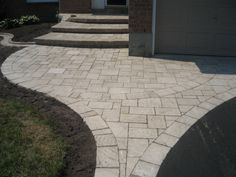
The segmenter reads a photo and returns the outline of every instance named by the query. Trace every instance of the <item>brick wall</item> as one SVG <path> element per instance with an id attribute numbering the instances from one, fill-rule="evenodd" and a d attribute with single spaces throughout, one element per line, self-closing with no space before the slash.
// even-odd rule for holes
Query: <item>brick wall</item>
<path id="1" fill-rule="evenodd" d="M 90 13 L 91 11 L 91 0 L 60 0 L 60 12 L 63 13 Z"/>
<path id="2" fill-rule="evenodd" d="M 57 3 L 27 3 L 26 0 L 5 0 L 5 9 L 4 7 L 5 12 L 1 12 L 3 13 L 5 17 L 18 17 L 24 15 L 36 15 L 43 21 L 50 21 L 55 20 L 56 15 L 58 10 L 59 4 Z"/>
<path id="3" fill-rule="evenodd" d="M 152 0 L 130 0 L 129 3 L 129 29 L 131 33 L 150 33 L 152 30 Z"/>

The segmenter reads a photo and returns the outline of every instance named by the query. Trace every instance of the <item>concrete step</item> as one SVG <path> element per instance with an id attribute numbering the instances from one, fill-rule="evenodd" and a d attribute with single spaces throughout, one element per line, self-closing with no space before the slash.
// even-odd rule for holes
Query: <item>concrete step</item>
<path id="1" fill-rule="evenodd" d="M 52 27 L 52 31 L 55 32 L 74 33 L 128 33 L 128 24 L 98 24 L 80 23 L 68 22 L 64 21 Z"/>
<path id="2" fill-rule="evenodd" d="M 101 15 L 85 14 L 78 14 L 76 15 L 68 18 L 67 21 L 81 23 L 88 23 L 111 24 L 128 24 L 128 16 L 126 15 Z"/>
<path id="3" fill-rule="evenodd" d="M 53 32 L 48 34 L 47 34 L 40 37 L 36 38 L 35 39 L 36 44 L 43 45 L 63 46 L 66 47 L 78 47 L 99 48 L 127 48 L 128 46 L 128 34 L 99 34 L 73 33 L 59 33 Z"/>

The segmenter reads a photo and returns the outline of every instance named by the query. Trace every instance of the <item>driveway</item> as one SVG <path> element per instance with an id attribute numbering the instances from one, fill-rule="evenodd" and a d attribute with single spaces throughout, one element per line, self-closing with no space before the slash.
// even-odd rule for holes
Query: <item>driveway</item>
<path id="1" fill-rule="evenodd" d="M 128 57 L 128 49 L 103 49 L 71 48 L 40 46 L 35 45 L 23 49 L 10 56 L 2 66 L 2 72 L 10 81 L 24 87 L 39 91 L 56 98 L 67 105 L 81 115 L 92 131 L 97 142 L 97 162 L 96 177 L 127 177 L 131 176 L 150 177 L 156 177 L 160 166 L 171 148 L 175 145 L 179 138 L 198 120 L 215 107 L 236 96 L 236 61 L 229 58 L 219 58 L 201 57 L 161 56 L 154 58 Z"/>

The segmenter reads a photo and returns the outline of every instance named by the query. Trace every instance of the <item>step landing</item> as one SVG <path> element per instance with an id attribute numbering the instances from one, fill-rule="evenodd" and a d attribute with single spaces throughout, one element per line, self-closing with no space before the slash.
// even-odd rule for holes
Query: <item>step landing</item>
<path id="1" fill-rule="evenodd" d="M 68 18 L 67 21 L 81 23 L 95 23 L 102 24 L 128 24 L 128 16 L 126 15 L 101 15 L 85 14 L 79 14 Z"/>
<path id="2" fill-rule="evenodd" d="M 79 34 L 73 33 L 61 33 L 53 32 L 42 36 L 35 39 L 36 43 L 40 45 L 64 46 L 67 47 L 79 47 L 98 48 L 127 48 L 128 46 L 128 34 L 91 34 L 81 33 L 83 34 L 77 33 Z"/>
<path id="3" fill-rule="evenodd" d="M 68 22 L 64 21 L 52 27 L 52 31 L 55 32 L 75 33 L 128 33 L 128 24 L 98 24 L 82 23 L 78 23 Z"/>

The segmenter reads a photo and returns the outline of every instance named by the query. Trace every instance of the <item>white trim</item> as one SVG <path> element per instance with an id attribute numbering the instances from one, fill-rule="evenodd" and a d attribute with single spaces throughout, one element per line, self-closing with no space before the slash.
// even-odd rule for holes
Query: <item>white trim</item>
<path id="1" fill-rule="evenodd" d="M 154 55 L 156 51 L 155 52 L 156 38 L 156 19 L 157 15 L 156 8 L 157 4 L 156 1 L 158 0 L 153 0 L 153 6 L 152 21 L 152 55 Z"/>
<path id="2" fill-rule="evenodd" d="M 46 3 L 55 2 L 59 2 L 59 0 L 27 0 L 27 3 Z"/>

